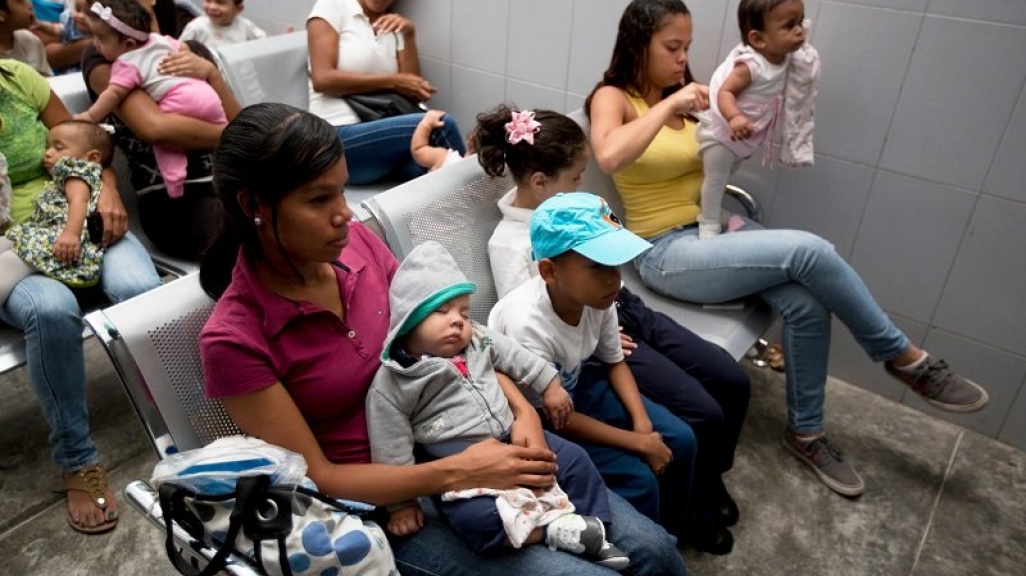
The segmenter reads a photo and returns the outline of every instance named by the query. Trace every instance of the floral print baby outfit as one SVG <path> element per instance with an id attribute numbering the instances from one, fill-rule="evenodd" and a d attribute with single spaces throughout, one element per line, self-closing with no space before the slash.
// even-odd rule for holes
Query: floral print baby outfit
<path id="1" fill-rule="evenodd" d="M 37 198 L 34 212 L 26 221 L 12 226 L 6 233 L 7 238 L 13 242 L 13 249 L 19 257 L 42 273 L 73 287 L 86 287 L 96 285 L 99 280 L 104 248 L 98 244 L 90 241 L 87 228 L 83 225 L 79 258 L 75 264 L 66 264 L 56 257 L 53 251 L 55 242 L 67 224 L 69 203 L 64 192 L 64 184 L 69 177 L 83 179 L 90 188 L 87 214 L 95 214 L 102 185 L 101 176 L 102 167 L 97 163 L 75 158 L 65 157 L 58 161 L 53 168 L 52 178 Z"/>

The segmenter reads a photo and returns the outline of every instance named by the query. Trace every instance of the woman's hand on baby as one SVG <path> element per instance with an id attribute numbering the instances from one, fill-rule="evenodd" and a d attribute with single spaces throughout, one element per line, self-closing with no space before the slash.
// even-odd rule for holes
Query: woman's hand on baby
<path id="1" fill-rule="evenodd" d="M 427 100 L 438 90 L 420 75 L 409 73 L 400 73 L 396 75 L 395 90 L 408 97 L 421 101 Z"/>
<path id="2" fill-rule="evenodd" d="M 419 505 L 413 503 L 413 505 L 391 512 L 389 518 L 387 526 L 389 532 L 396 536 L 404 536 L 415 533 L 423 527 L 425 519 L 423 512 Z"/>
<path id="3" fill-rule="evenodd" d="M 66 265 L 72 265 L 78 260 L 80 252 L 80 238 L 72 233 L 64 230 L 56 240 L 53 247 L 53 253 L 60 261 Z"/>
<path id="4" fill-rule="evenodd" d="M 198 78 L 209 82 L 218 72 L 216 65 L 185 48 L 183 43 L 183 50 L 167 54 L 160 62 L 158 66 L 158 72 L 165 75 Z"/>
<path id="5" fill-rule="evenodd" d="M 376 20 L 372 26 L 376 34 L 380 35 L 392 33 L 398 33 L 406 36 L 411 35 L 415 32 L 415 27 L 412 21 L 399 14 L 393 13 L 383 15 Z"/>
<path id="6" fill-rule="evenodd" d="M 548 417 L 551 422 L 554 429 L 559 429 L 566 425 L 573 410 L 573 403 L 572 399 L 568 393 L 559 382 L 558 376 L 546 387 L 542 395 L 543 406 Z"/>
<path id="7" fill-rule="evenodd" d="M 128 215 L 126 211 L 116 188 L 108 186 L 106 181 L 105 185 L 101 191 L 97 205 L 97 212 L 101 217 L 103 225 L 103 233 L 101 241 L 102 246 L 107 247 L 119 241 L 128 232 Z"/>
<path id="8" fill-rule="evenodd" d="M 556 465 L 554 453 L 547 449 L 517 446 L 506 444 L 495 439 L 488 439 L 474 444 L 451 458 L 453 463 L 458 466 L 458 483 L 453 489 L 480 487 L 499 489 L 513 489 L 521 486 L 536 487 L 549 487 L 555 482 Z"/>
<path id="9" fill-rule="evenodd" d="M 750 138 L 753 132 L 752 123 L 745 114 L 740 113 L 729 120 L 729 126 L 732 140 L 744 140 Z"/>
<path id="10" fill-rule="evenodd" d="M 709 108 L 709 91 L 708 86 L 692 82 L 675 92 L 672 96 L 675 112 L 680 115 L 690 114 L 699 111 L 705 110 Z"/>

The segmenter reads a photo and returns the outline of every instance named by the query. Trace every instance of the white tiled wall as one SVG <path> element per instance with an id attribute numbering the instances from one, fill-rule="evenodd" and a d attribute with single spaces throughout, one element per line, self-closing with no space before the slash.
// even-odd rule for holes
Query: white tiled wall
<path id="1" fill-rule="evenodd" d="M 882 305 L 914 341 L 924 345 L 991 389 L 992 405 L 976 416 L 939 415 L 1026 450 L 1026 143 L 1026 0 L 806 0 L 807 13 L 813 19 L 812 40 L 820 52 L 824 69 L 817 112 L 816 167 L 792 171 L 768 170 L 749 160 L 734 179 L 761 198 L 770 225 L 809 229 L 829 239 L 854 264 Z M 397 0 L 396 9 L 416 22 L 424 72 L 441 90 L 434 104 L 451 112 L 467 131 L 476 113 L 506 99 L 526 107 L 549 107 L 568 111 L 579 107 L 607 64 L 620 14 L 629 0 Z M 689 0 L 696 34 L 691 54 L 695 76 L 706 79 L 737 38 L 735 10 L 739 0 Z M 831 370 L 832 374 L 923 410 L 924 404 L 890 380 L 867 360 L 845 329 L 835 325 Z M 272 31 L 302 26 L 313 0 L 246 0 L 246 15 Z"/>

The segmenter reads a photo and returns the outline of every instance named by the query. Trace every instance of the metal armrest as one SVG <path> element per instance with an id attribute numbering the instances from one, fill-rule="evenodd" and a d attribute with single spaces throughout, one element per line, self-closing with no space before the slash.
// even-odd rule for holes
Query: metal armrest
<path id="1" fill-rule="evenodd" d="M 737 186 L 728 184 L 725 188 L 725 192 L 741 205 L 745 212 L 748 218 L 758 223 L 762 222 L 762 212 L 760 204 L 756 198 L 743 189 Z"/>

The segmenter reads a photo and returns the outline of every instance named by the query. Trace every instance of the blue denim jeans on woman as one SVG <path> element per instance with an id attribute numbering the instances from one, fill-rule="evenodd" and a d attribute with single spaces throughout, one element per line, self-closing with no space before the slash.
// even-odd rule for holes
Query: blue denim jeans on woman
<path id="1" fill-rule="evenodd" d="M 654 246 L 635 261 L 643 282 L 655 291 L 690 302 L 718 303 L 756 294 L 782 315 L 783 321 L 783 343 L 786 360 L 788 422 L 793 431 L 801 433 L 821 432 L 831 329 L 831 315 L 836 315 L 848 328 L 873 361 L 883 361 L 896 357 L 909 347 L 910 342 L 874 300 L 861 278 L 827 241 L 811 233 L 791 230 L 767 230 L 750 220 L 740 232 L 722 234 L 709 240 L 699 240 L 695 227 L 674 230 L 650 239 Z"/>
<path id="2" fill-rule="evenodd" d="M 97 462 L 97 451 L 90 434 L 85 391 L 85 372 L 82 335 L 83 327 L 81 310 L 72 290 L 60 282 L 36 273 L 19 282 L 0 311 L 1 320 L 25 332 L 28 375 L 50 429 L 49 440 L 54 461 L 65 471 L 72 472 Z M 101 289 L 111 301 L 119 302 L 158 286 L 161 282 L 145 249 L 133 235 L 129 234 L 106 251 L 101 272 Z"/>
<path id="3" fill-rule="evenodd" d="M 407 181 L 426 173 L 427 169 L 420 166 L 413 160 L 410 150 L 412 136 L 424 113 L 404 115 L 337 127 L 338 134 L 343 143 L 349 175 L 348 184 L 355 186 L 369 184 L 389 177 L 399 181 Z M 454 150 L 464 154 L 466 149 L 455 120 L 449 115 L 443 117 L 444 126 L 433 131 L 430 138 L 431 145 Z"/>
<path id="4" fill-rule="evenodd" d="M 403 576 L 502 576 L 520 574 L 555 576 L 609 576 L 615 573 L 589 560 L 560 551 L 550 551 L 543 544 L 489 554 L 478 554 L 441 520 L 430 498 L 421 499 L 427 519 L 424 527 L 414 535 L 390 539 L 398 568 Z M 660 526 L 637 511 L 621 497 L 607 490 L 612 520 L 607 532 L 607 540 L 628 554 L 632 562 L 626 572 L 642 576 L 685 576 L 687 572 L 684 561 L 676 548 L 676 540 Z"/>

